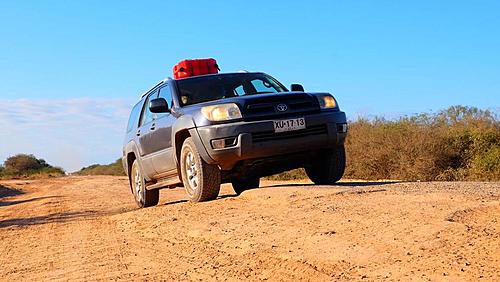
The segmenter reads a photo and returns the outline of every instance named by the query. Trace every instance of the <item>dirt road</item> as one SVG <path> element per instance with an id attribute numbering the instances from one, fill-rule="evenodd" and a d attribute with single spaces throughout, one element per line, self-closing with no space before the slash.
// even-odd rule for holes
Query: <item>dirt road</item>
<path id="1" fill-rule="evenodd" d="M 255 280 L 300 280 L 323 281 L 349 279 L 370 280 L 479 280 L 500 281 L 500 183 L 373 183 L 351 182 L 330 186 L 268 182 L 262 183 L 262 187 L 235 197 L 229 185 L 223 187 L 220 198 L 215 201 L 197 204 L 186 202 L 183 189 L 162 190 L 159 206 L 140 210 L 136 208 L 125 177 L 69 177 L 58 179 L 31 181 L 2 181 L 0 187 L 0 279 L 7 281 L 78 280 L 226 280 L 246 279 Z"/>

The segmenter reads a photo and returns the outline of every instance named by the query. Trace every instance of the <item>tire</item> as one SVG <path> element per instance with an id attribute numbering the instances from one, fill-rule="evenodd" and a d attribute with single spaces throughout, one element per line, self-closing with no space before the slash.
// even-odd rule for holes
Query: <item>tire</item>
<path id="1" fill-rule="evenodd" d="M 260 178 L 258 177 L 253 177 L 255 178 L 235 179 L 231 181 L 233 189 L 237 195 L 239 195 L 243 192 L 247 190 L 258 188 L 260 184 Z"/>
<path id="2" fill-rule="evenodd" d="M 181 150 L 180 161 L 182 180 L 187 194 L 191 202 L 202 202 L 216 199 L 220 191 L 221 175 L 219 168 L 215 165 L 207 164 L 201 157 L 191 137 L 188 137 L 184 142 Z"/>
<path id="3" fill-rule="evenodd" d="M 318 185 L 328 185 L 333 184 L 340 180 L 343 176 L 346 164 L 346 159 L 345 150 L 344 146 L 338 146 L 333 149 L 325 153 L 324 156 L 305 167 L 306 174 L 307 174 L 311 181 Z"/>
<path id="4" fill-rule="evenodd" d="M 134 160 L 129 177 L 130 183 L 135 200 L 138 206 L 141 208 L 149 207 L 157 205 L 159 201 L 159 189 L 149 190 L 146 189 L 146 182 L 143 175 L 137 160 Z"/>

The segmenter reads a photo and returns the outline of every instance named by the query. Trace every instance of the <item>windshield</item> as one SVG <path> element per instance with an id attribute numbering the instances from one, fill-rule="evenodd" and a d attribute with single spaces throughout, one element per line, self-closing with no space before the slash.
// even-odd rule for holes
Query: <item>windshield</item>
<path id="1" fill-rule="evenodd" d="M 283 92 L 287 91 L 282 85 L 273 78 L 267 75 L 260 73 L 238 73 L 236 74 L 224 74 L 209 76 L 196 77 L 178 80 L 177 83 L 180 95 L 179 99 L 182 105 L 187 105 L 216 100 L 225 98 L 259 94 Z"/>

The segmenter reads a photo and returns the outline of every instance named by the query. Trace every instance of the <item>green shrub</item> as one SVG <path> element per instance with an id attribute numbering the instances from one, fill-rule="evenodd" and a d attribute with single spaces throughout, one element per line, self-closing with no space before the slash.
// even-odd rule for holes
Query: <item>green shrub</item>
<path id="1" fill-rule="evenodd" d="M 52 177 L 61 176 L 65 174 L 64 170 L 60 168 L 49 165 L 45 160 L 41 159 L 37 159 L 34 155 L 22 154 L 17 154 L 6 159 L 4 163 L 3 167 L 0 167 L 0 178 L 21 178 L 44 177 Z"/>
<path id="2" fill-rule="evenodd" d="M 50 166 L 42 159 L 37 159 L 34 155 L 21 154 L 17 154 L 6 159 L 4 163 L 5 171 L 9 173 L 17 174 L 18 173 L 22 173 L 28 171 L 38 170 Z"/>
<path id="3" fill-rule="evenodd" d="M 122 163 L 121 159 L 119 159 L 114 162 L 110 164 L 106 165 L 102 165 L 96 164 L 85 167 L 76 173 L 78 175 L 110 175 L 121 176 L 125 175 L 125 171 L 123 169 Z"/>

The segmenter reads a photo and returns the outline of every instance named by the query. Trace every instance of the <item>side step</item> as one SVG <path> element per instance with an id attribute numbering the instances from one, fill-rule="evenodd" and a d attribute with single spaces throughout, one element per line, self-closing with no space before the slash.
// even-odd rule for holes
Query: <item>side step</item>
<path id="1" fill-rule="evenodd" d="M 148 184 L 146 185 L 146 189 L 149 190 L 164 188 L 166 187 L 175 185 L 176 186 L 181 183 L 180 179 L 177 175 L 173 175 L 175 176 L 168 177 L 161 179 L 154 183 Z"/>

